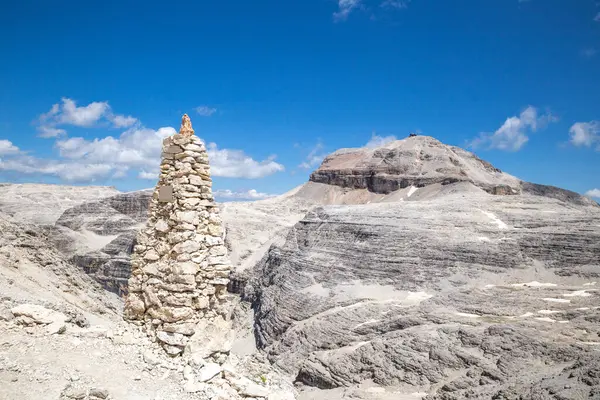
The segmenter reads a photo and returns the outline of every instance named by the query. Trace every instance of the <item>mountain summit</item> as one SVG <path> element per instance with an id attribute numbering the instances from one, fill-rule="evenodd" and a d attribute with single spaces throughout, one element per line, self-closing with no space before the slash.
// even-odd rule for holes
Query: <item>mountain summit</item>
<path id="1" fill-rule="evenodd" d="M 366 189 L 371 193 L 387 194 L 410 186 L 423 187 L 434 184 L 446 185 L 459 182 L 468 182 L 491 194 L 504 195 L 532 194 L 555 198 L 583 205 L 592 205 L 596 203 L 576 193 L 554 187 L 529 183 L 504 172 L 470 152 L 458 147 L 447 145 L 430 136 L 415 136 L 391 142 L 379 148 L 357 148 L 341 149 L 326 157 L 320 167 L 311 174 L 309 181 L 353 189 Z"/>

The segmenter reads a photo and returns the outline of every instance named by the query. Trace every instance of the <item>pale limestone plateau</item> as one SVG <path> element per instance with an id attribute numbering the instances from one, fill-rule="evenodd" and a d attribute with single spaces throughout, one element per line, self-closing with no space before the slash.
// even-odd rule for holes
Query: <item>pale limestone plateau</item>
<path id="1" fill-rule="evenodd" d="M 97 186 L 72 186 L 41 184 L 22 184 L 0 183 L 0 210 L 13 221 L 18 222 L 40 224 L 54 224 L 64 211 L 79 204 L 115 195 L 120 192 L 113 187 Z"/>
<path id="2" fill-rule="evenodd" d="M 178 365 L 185 377 L 176 389 L 182 398 L 215 398 L 206 393 L 217 388 L 231 396 L 265 395 L 264 386 L 270 389 L 269 400 L 295 394 L 288 384 L 295 383 L 297 399 L 600 399 L 600 207 L 594 201 L 567 190 L 524 182 L 501 171 L 471 153 L 422 135 L 397 141 L 377 149 L 345 149 L 328 156 L 306 184 L 278 197 L 262 201 L 220 204 L 225 244 L 232 263 L 229 286 L 232 311 L 231 322 L 237 334 L 226 357 L 203 358 L 220 336 L 213 333 L 218 327 L 202 327 L 204 348 L 196 346 L 197 357 L 167 355 L 161 343 L 126 324 L 112 342 L 133 336 L 134 348 L 153 350 L 140 361 L 151 366 L 150 377 L 158 377 L 169 366 Z M 122 201 L 132 205 L 116 209 L 108 198 L 92 202 L 96 205 L 65 210 L 63 225 L 41 232 L 73 263 L 74 249 L 91 260 L 105 258 L 98 265 L 109 265 L 112 253 L 125 262 L 116 269 L 89 269 L 93 276 L 114 291 L 130 273 L 127 258 L 133 248 L 135 233 L 145 222 L 141 204 L 150 202 L 153 191 L 129 193 Z M 64 390 L 82 391 L 91 399 L 91 383 L 81 378 Z M 233 382 L 227 371 L 233 363 L 248 381 Z M 48 335 L 49 324 L 34 323 L 43 338 L 66 338 L 59 334 Z M 0 362 L 0 378 L 18 376 L 19 372 L 3 372 Z M 34 326 L 14 325 L 15 335 Z M 26 342 L 12 347 L 11 360 Z M 140 379 L 149 388 L 155 387 L 142 375 Z M 129 218 L 136 223 L 111 223 Z M 20 383 L 8 383 L 14 392 Z M 117 389 L 104 385 L 111 394 Z M 22 298 L 9 309 L 26 301 Z"/>

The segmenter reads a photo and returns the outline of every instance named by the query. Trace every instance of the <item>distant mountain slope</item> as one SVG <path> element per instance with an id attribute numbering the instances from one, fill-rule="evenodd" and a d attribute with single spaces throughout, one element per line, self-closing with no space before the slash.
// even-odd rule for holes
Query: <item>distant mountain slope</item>
<path id="1" fill-rule="evenodd" d="M 0 183 L 0 211 L 12 217 L 13 221 L 40 224 L 53 224 L 65 210 L 82 203 L 118 194 L 118 190 L 113 187 L 95 186 L 74 186 L 43 184 L 20 184 Z"/>
<path id="2" fill-rule="evenodd" d="M 553 187 L 528 183 L 501 171 L 472 153 L 458 147 L 446 145 L 431 136 L 417 136 L 394 141 L 382 147 L 374 148 L 341 149 L 326 157 L 320 167 L 310 175 L 310 181 L 354 189 L 366 189 L 371 193 L 386 194 L 411 186 L 422 187 L 434 184 L 448 184 L 458 182 L 469 182 L 491 194 L 506 195 L 514 195 L 523 193 L 546 196 L 578 204 L 595 205 L 595 202 L 576 193 Z"/>

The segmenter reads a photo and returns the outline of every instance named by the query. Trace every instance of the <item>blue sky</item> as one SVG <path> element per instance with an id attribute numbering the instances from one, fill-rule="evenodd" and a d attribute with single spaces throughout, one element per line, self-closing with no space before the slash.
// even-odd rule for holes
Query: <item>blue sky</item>
<path id="1" fill-rule="evenodd" d="M 0 7 L 0 181 L 112 185 L 124 191 L 154 186 L 161 138 L 178 128 L 182 112 L 190 115 L 197 134 L 209 144 L 215 188 L 223 199 L 282 193 L 306 181 L 324 155 L 342 147 L 361 147 L 371 141 L 405 137 L 411 131 L 419 131 L 449 144 L 467 147 L 498 167 L 525 180 L 558 186 L 584 193 L 600 187 L 600 6 L 593 0 L 399 0 L 188 1 L 168 2 L 158 1 L 46 2 L 21 0 Z"/>

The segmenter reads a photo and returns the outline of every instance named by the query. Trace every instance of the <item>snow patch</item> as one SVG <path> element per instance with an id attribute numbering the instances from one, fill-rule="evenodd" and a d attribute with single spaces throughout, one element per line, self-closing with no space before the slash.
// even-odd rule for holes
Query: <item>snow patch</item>
<path id="1" fill-rule="evenodd" d="M 496 215 L 491 212 L 480 210 L 480 211 L 488 217 L 497 225 L 499 229 L 508 229 L 508 225 L 499 219 Z"/>
<path id="2" fill-rule="evenodd" d="M 538 312 L 539 314 L 543 314 L 547 315 L 552 314 L 561 313 L 561 311 L 555 310 L 539 310 Z"/>
<path id="3" fill-rule="evenodd" d="M 417 191 L 418 189 L 417 187 L 411 186 L 409 189 L 408 194 L 407 192 L 407 197 L 409 197 Z"/>
<path id="4" fill-rule="evenodd" d="M 553 323 L 556 322 L 555 320 L 548 317 L 538 317 L 534 319 L 536 319 L 536 320 L 544 322 L 549 322 Z"/>
<path id="5" fill-rule="evenodd" d="M 456 312 L 455 315 L 470 318 L 477 318 L 481 317 L 480 315 L 467 313 L 460 312 Z"/>
<path id="6" fill-rule="evenodd" d="M 565 297 L 588 297 L 592 295 L 584 290 L 579 290 L 581 291 L 575 291 L 570 293 L 564 294 L 562 295 Z"/>
<path id="7" fill-rule="evenodd" d="M 560 303 L 570 303 L 570 300 L 566 299 L 552 298 L 543 298 L 544 301 Z"/>
<path id="8" fill-rule="evenodd" d="M 531 312 L 527 312 L 527 313 L 520 315 L 520 317 L 524 318 L 529 317 L 535 315 Z"/>
<path id="9" fill-rule="evenodd" d="M 523 283 L 519 283 L 511 284 L 511 286 L 516 287 L 553 287 L 557 286 L 557 284 L 551 283 L 542 283 L 535 281 L 531 281 L 533 282 Z"/>
<path id="10" fill-rule="evenodd" d="M 381 321 L 376 319 L 372 319 L 367 321 L 366 321 L 359 324 L 353 327 L 355 328 L 352 329 L 358 328 L 358 327 L 374 323 Z"/>

